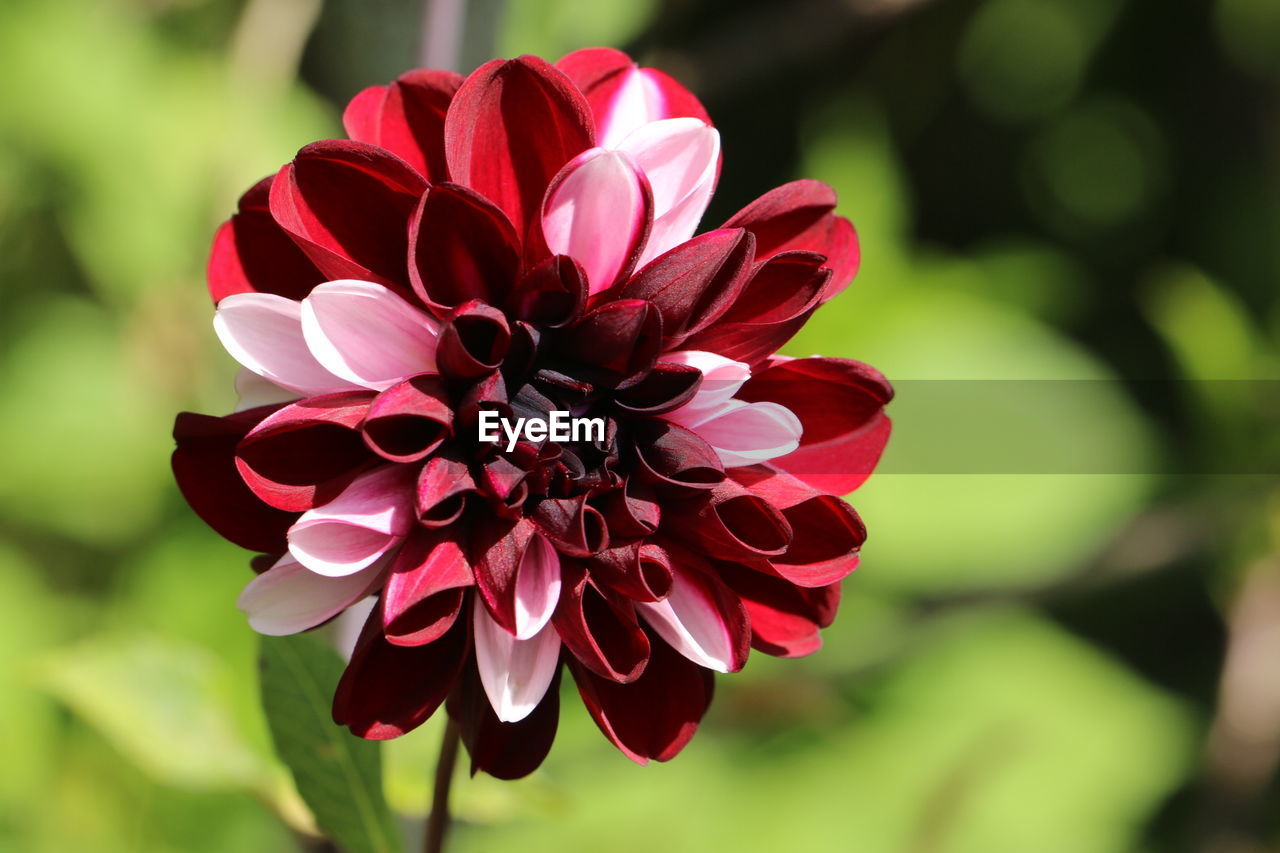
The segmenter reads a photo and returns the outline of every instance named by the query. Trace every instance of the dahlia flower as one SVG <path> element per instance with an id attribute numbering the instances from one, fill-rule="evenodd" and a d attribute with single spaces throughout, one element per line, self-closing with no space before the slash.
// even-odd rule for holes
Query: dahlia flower
<path id="1" fill-rule="evenodd" d="M 752 650 L 779 656 L 808 655 L 836 614 L 841 579 L 855 568 L 866 529 L 842 499 L 870 473 L 888 437 L 890 386 L 876 370 L 853 360 L 775 356 L 812 313 L 847 286 L 860 262 L 854 227 L 834 214 L 835 194 L 819 181 L 797 181 L 768 192 L 715 229 L 694 236 L 720 172 L 720 139 L 699 101 L 673 79 L 614 50 L 571 53 L 554 66 L 534 57 L 489 62 L 468 76 L 421 69 L 356 95 L 342 116 L 349 139 L 316 142 L 247 192 L 214 239 L 208 274 L 217 337 L 241 366 L 238 410 L 222 418 L 183 412 L 175 424 L 174 475 L 192 508 L 223 537 L 263 555 L 239 602 L 254 630 L 275 635 L 310 630 L 370 596 L 376 599 L 333 699 L 333 718 L 365 739 L 405 734 L 446 704 L 478 769 L 509 779 L 537 768 L 554 739 L 564 669 L 604 735 L 635 762 L 670 759 L 688 742 L 712 698 L 713 674 L 739 671 Z M 554 411 L 603 421 L 602 438 L 482 441 L 478 424 L 484 413 L 546 422 Z"/>

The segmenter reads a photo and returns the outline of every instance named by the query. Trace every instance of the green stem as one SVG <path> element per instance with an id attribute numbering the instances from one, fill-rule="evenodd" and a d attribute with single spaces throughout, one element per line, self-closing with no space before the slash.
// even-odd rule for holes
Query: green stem
<path id="1" fill-rule="evenodd" d="M 431 811 L 427 823 L 423 848 L 424 853 L 442 853 L 447 833 L 451 820 L 449 810 L 449 797 L 458 752 L 460 737 L 460 726 L 454 719 L 448 718 L 436 767 Z"/>

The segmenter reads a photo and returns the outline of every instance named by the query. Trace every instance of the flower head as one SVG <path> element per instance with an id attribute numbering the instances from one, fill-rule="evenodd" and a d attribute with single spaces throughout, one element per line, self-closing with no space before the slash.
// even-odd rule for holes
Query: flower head
<path id="1" fill-rule="evenodd" d="M 876 370 L 854 361 L 774 355 L 817 308 L 848 285 L 859 263 L 856 236 L 825 184 L 801 180 L 768 192 L 716 229 L 694 236 L 719 174 L 720 139 L 699 102 L 674 80 L 609 49 L 573 53 L 554 66 L 532 57 L 487 63 L 469 76 L 421 70 L 356 95 L 343 114 L 349 140 L 318 141 L 248 192 L 216 236 L 208 271 L 218 338 L 241 365 L 239 410 L 223 418 L 183 413 L 175 426 L 174 474 L 192 507 L 225 538 L 266 555 L 239 600 L 253 627 L 266 635 L 307 631 L 371 595 L 377 598 L 334 698 L 334 719 L 365 738 L 391 738 L 416 727 L 447 701 L 477 767 L 504 778 L 524 775 L 540 764 L 554 738 L 564 668 L 605 736 L 634 761 L 669 760 L 689 741 L 712 696 L 712 673 L 739 671 L 751 649 L 783 657 L 811 653 L 836 612 L 840 580 L 855 568 L 865 531 L 855 511 L 840 499 L 870 473 L 888 437 L 890 386 Z M 564 437 L 546 429 L 561 415 L 598 427 Z M 508 433 L 482 438 L 496 420 Z"/>

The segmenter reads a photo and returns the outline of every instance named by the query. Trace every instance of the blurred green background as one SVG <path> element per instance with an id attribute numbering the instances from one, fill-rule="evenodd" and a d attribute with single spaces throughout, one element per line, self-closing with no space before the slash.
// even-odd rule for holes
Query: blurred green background
<path id="1" fill-rule="evenodd" d="M 823 651 L 801 662 L 754 657 L 743 675 L 719 679 L 717 701 L 694 742 L 673 764 L 636 768 L 601 738 L 576 700 L 566 703 L 557 745 L 541 771 L 519 783 L 458 779 L 456 850 L 1019 851 L 1263 851 L 1280 845 L 1280 499 L 1275 476 L 1215 473 L 1221 459 L 1260 460 L 1280 436 L 1256 429 L 1255 413 L 1280 359 L 1280 5 L 1273 0 L 681 0 L 476 2 L 499 56 L 614 44 L 679 76 L 702 96 L 724 137 L 725 170 L 709 224 L 780 182 L 805 175 L 833 183 L 863 239 L 860 277 L 789 348 L 870 361 L 899 383 L 898 432 L 884 470 L 909 473 L 937 431 L 968 429 L 1117 460 L 1119 474 L 877 474 L 854 498 L 872 533 Z M 0 13 L 0 625 L 0 850 L 24 853 L 326 850 L 270 746 L 257 698 L 256 640 L 232 604 L 248 573 L 245 554 L 221 541 L 187 511 L 168 475 L 169 429 L 176 410 L 229 411 L 233 367 L 212 336 L 202 270 L 210 237 L 241 191 L 311 140 L 338 135 L 340 106 L 350 94 L 417 64 L 420 6 L 395 0 L 5 0 Z M 922 380 L 1095 380 L 1085 402 L 941 412 L 911 394 Z M 439 720 L 385 750 L 387 793 L 409 832 L 425 811 Z"/>

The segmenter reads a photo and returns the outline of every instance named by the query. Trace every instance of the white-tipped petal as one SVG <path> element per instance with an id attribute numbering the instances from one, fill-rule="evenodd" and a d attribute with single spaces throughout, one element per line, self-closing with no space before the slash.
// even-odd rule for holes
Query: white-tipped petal
<path id="1" fill-rule="evenodd" d="M 292 634 L 312 628 L 332 618 L 365 596 L 383 568 L 383 564 L 373 565 L 350 575 L 330 578 L 308 570 L 290 554 L 286 554 L 269 569 L 249 582 L 237 599 L 237 607 L 247 615 L 250 626 L 260 634 L 275 636 Z"/>
<path id="2" fill-rule="evenodd" d="M 350 575 L 367 567 L 398 544 L 408 534 L 413 522 L 413 473 L 410 466 L 386 465 L 360 475 L 332 501 L 304 512 L 288 531 L 289 552 L 301 563 L 313 572 L 332 577 Z"/>
<path id="3" fill-rule="evenodd" d="M 517 722 L 530 714 L 543 698 L 558 669 L 561 641 L 553 626 L 547 625 L 530 639 L 520 640 L 495 623 L 477 594 L 474 598 L 473 627 L 477 666 L 482 685 L 496 715 L 502 722 Z"/>
<path id="4" fill-rule="evenodd" d="M 313 356 L 304 338 L 301 323 L 301 304 L 278 295 L 262 293 L 241 293 L 225 297 L 218 305 L 213 322 L 215 332 L 225 349 L 244 367 L 274 384 L 304 396 L 308 396 L 352 388 L 351 384 L 327 370 Z"/>
<path id="5" fill-rule="evenodd" d="M 731 672 L 734 665 L 734 644 L 728 627 L 706 592 L 682 571 L 673 571 L 672 587 L 667 597 L 659 602 L 640 602 L 636 604 L 637 610 L 662 639 L 688 659 L 700 665 L 719 672 Z"/>
<path id="6" fill-rule="evenodd" d="M 332 373 L 358 386 L 375 390 L 385 390 L 407 377 L 436 369 L 435 356 L 439 323 L 383 285 L 358 280 L 341 280 L 318 285 L 301 303 L 301 325 L 305 341 L 315 359 Z"/>

